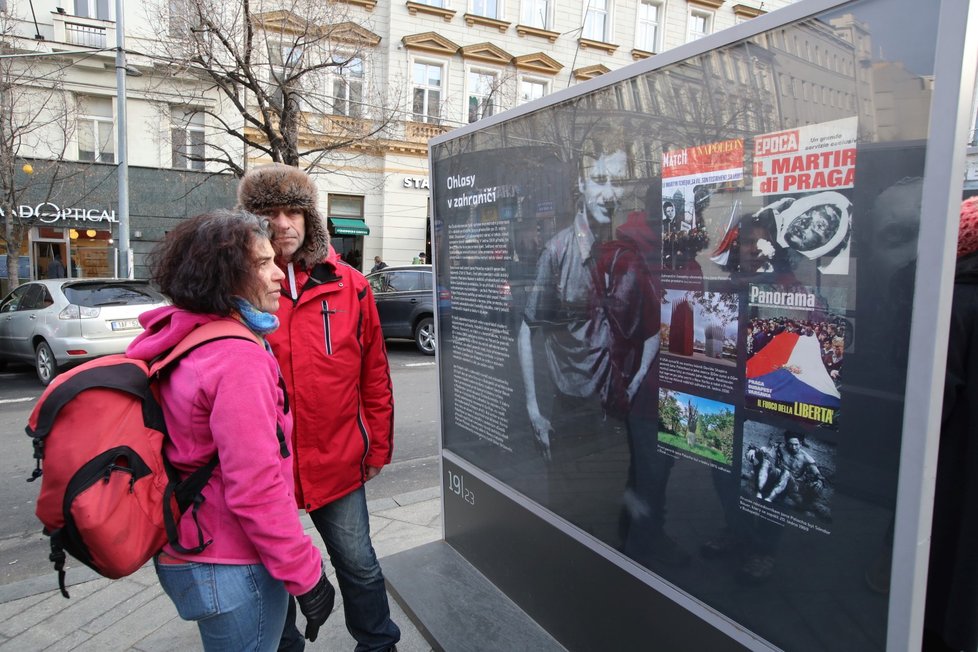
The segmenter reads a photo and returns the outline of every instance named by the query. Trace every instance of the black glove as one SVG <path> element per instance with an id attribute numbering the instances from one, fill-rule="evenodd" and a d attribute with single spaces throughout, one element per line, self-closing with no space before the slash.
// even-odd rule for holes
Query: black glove
<path id="1" fill-rule="evenodd" d="M 296 597 L 298 605 L 306 620 L 305 638 L 311 642 L 315 641 L 318 635 L 320 627 L 326 622 L 334 606 L 335 590 L 328 581 L 324 570 L 319 580 L 311 591 Z"/>

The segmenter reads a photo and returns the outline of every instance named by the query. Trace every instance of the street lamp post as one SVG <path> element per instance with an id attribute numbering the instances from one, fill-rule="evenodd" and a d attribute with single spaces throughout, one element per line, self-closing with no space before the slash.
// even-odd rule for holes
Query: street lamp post
<path id="1" fill-rule="evenodd" d="M 133 274 L 130 245 L 129 220 L 127 133 L 126 106 L 126 72 L 125 27 L 123 5 L 123 0 L 115 0 L 116 22 L 116 60 L 117 106 L 118 123 L 117 128 L 118 182 L 118 242 L 119 264 L 118 275 L 123 278 L 131 278 Z"/>

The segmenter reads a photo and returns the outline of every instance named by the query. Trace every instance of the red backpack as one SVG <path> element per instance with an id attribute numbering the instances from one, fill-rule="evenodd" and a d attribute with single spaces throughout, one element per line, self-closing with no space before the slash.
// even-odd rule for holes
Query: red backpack
<path id="1" fill-rule="evenodd" d="M 182 481 L 161 450 L 167 431 L 156 387 L 163 371 L 193 349 L 216 339 L 239 338 L 261 343 L 242 323 L 229 318 L 203 324 L 178 343 L 165 357 L 150 364 L 118 354 L 92 360 L 57 377 L 44 392 L 28 420 L 27 434 L 32 437 L 37 467 L 28 481 L 43 477 L 35 511 L 50 538 L 51 554 L 63 596 L 69 597 L 65 585 L 65 551 L 105 577 L 115 579 L 134 573 L 168 542 L 180 553 L 197 554 L 209 545 L 198 524 L 198 545 L 188 549 L 178 543 L 176 525 L 181 514 L 192 504 L 195 523 L 197 508 L 204 498 L 200 495 L 218 461 L 216 456 Z M 284 451 L 284 435 L 279 433 Z"/>

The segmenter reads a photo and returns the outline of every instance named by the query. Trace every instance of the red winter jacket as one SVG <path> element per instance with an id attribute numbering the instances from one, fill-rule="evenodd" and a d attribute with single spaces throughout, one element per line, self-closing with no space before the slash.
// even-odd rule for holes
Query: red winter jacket
<path id="1" fill-rule="evenodd" d="M 285 379 L 294 420 L 293 441 L 297 504 L 307 511 L 314 510 L 359 488 L 365 481 L 366 466 L 382 467 L 391 460 L 393 427 L 393 397 L 388 361 L 380 324 L 371 288 L 362 274 L 339 260 L 331 246 L 328 256 L 308 273 L 295 269 L 298 299 L 291 299 L 288 275 L 284 282 L 278 313 L 280 327 L 268 337 Z"/>

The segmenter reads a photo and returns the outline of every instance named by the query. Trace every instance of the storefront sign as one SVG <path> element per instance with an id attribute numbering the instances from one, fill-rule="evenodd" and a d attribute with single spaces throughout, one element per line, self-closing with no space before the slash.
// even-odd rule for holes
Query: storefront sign
<path id="1" fill-rule="evenodd" d="M 118 223 L 118 219 L 114 210 L 98 209 L 75 207 L 67 207 L 63 208 L 51 202 L 44 202 L 33 206 L 29 205 L 19 205 L 16 216 L 23 220 L 36 219 L 42 223 L 51 224 L 61 221 L 73 221 Z M 0 217 L 6 217 L 4 211 L 0 208 Z"/>
<path id="2" fill-rule="evenodd" d="M 405 177 L 403 180 L 403 186 L 406 188 L 429 189 L 429 181 L 428 177 Z"/>

